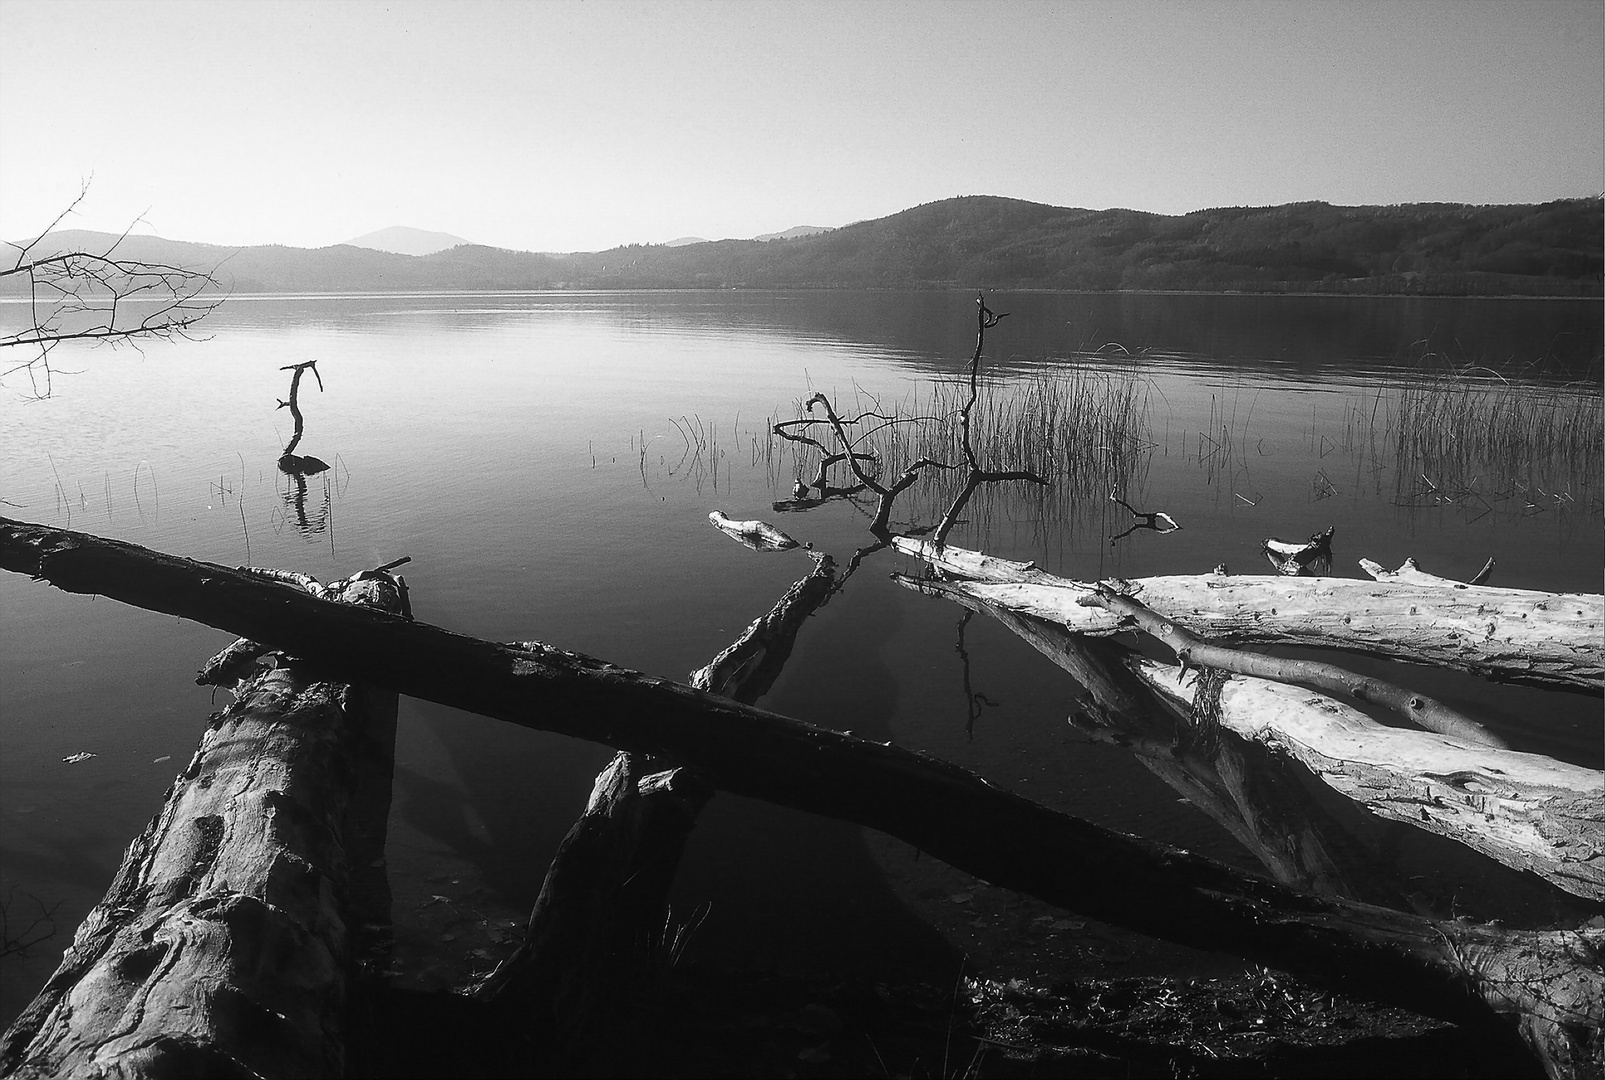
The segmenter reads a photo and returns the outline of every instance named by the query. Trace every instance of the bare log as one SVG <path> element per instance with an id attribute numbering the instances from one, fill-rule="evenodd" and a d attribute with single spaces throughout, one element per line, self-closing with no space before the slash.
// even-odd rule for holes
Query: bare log
<path id="1" fill-rule="evenodd" d="M 1407 557 L 1397 571 L 1389 571 L 1372 560 L 1363 558 L 1358 561 L 1360 565 L 1374 580 L 1392 582 L 1404 582 L 1420 585 L 1431 585 L 1459 589 L 1483 584 L 1491 574 L 1496 564 L 1491 556 L 1479 571 L 1465 583 L 1431 574 L 1421 570 L 1413 558 Z"/>
<path id="2" fill-rule="evenodd" d="M 1361 676 L 1319 661 L 1293 659 L 1243 651 L 1202 639 L 1120 590 L 1131 586 L 1123 582 L 1113 585 L 1104 583 L 1081 598 L 1081 604 L 1106 609 L 1128 620 L 1173 651 L 1184 666 L 1201 666 L 1305 687 L 1336 696 L 1377 704 L 1419 727 L 1481 745 L 1505 748 L 1508 744 L 1474 720 L 1438 700 L 1377 678 Z"/>
<path id="3" fill-rule="evenodd" d="M 1233 677 L 1219 691 L 1220 725 L 1298 760 L 1325 783 L 1377 815 L 1452 838 L 1509 866 L 1534 872 L 1570 894 L 1605 902 L 1605 773 L 1534 754 L 1470 745 L 1450 737 L 1383 726 L 1344 704 L 1292 687 L 1251 677 Z M 1136 669 L 1146 682 L 1172 698 L 1190 705 L 1195 693 L 1192 677 L 1177 667 L 1142 660 Z"/>
<path id="4" fill-rule="evenodd" d="M 368 828 L 355 792 L 374 743 L 394 738 L 396 693 L 334 681 L 319 666 L 272 653 L 245 672 L 228 709 L 213 716 L 192 761 L 170 788 L 164 806 L 126 853 L 107 895 L 82 923 L 55 974 L 0 1040 L 0 1074 L 22 1076 L 338 1076 L 343 1068 L 347 980 L 355 931 L 346 859 L 353 829 Z M 340 591 L 341 609 L 399 610 L 399 594 L 391 582 L 369 578 Z"/>
<path id="5" fill-rule="evenodd" d="M 1232 678 L 1219 689 L 1219 723 L 1223 728 L 1298 760 L 1325 783 L 1373 813 L 1451 838 L 1514 868 L 1533 871 L 1569 893 L 1593 900 L 1605 899 L 1605 809 L 1600 802 L 1605 773 L 1536 755 L 1472 744 L 1446 736 L 1386 727 L 1329 697 L 1252 678 Z M 967 582 L 930 582 L 897 576 L 903 584 L 993 615 L 1089 686 L 1098 673 L 1087 671 L 1069 631 L 996 603 L 991 592 Z M 1136 669 L 1148 684 L 1191 708 L 1194 690 L 1177 688 L 1183 669 L 1143 661 Z M 1003 573 L 1008 568 L 964 559 L 977 572 Z M 1274 862 L 1268 862 L 1283 880 L 1298 880 Z M 1245 840 L 1258 853 L 1266 845 Z M 1242 840 L 1241 830 L 1222 820 Z"/>
<path id="6" fill-rule="evenodd" d="M 1470 586 L 1450 590 L 1440 586 L 1345 579 L 1210 574 L 1143 578 L 1133 582 L 1142 601 L 1193 632 L 1234 644 L 1283 643 L 1329 647 L 1450 668 L 1505 682 L 1599 693 L 1605 685 L 1605 596 Z M 1084 634 L 1111 635 L 1121 628 L 1117 615 L 1078 603 L 1096 584 L 1051 575 L 1034 566 L 900 536 L 893 541 L 899 551 L 922 558 L 943 574 L 969 580 L 974 595 Z"/>
<path id="7" fill-rule="evenodd" d="M 899 584 L 996 619 L 1067 672 L 1082 689 L 1068 722 L 1092 739 L 1127 748 L 1139 762 L 1226 829 L 1280 881 L 1300 890 L 1403 909 L 1413 906 L 1377 861 L 1372 837 L 1357 841 L 1354 815 L 1365 816 L 1357 807 L 1339 821 L 1333 809 L 1311 799 L 1301 766 L 1288 767 L 1266 749 L 1229 731 L 1212 730 L 1195 715 L 1185 716 L 1129 669 L 1133 654 L 1110 641 L 1073 634 L 1056 625 L 979 600 L 957 583 L 893 575 Z"/>
<path id="8" fill-rule="evenodd" d="M 1196 947 L 1232 952 L 1365 997 L 1460 1022 L 1485 1023 L 1492 1013 L 1511 1017 L 1555 1075 L 1580 1075 L 1598 1067 L 1605 978 L 1599 967 L 1605 930 L 1529 931 L 1447 922 L 1299 893 L 1180 850 L 1107 830 L 999 790 L 974 774 L 926 755 L 817 727 L 536 642 L 518 650 L 349 605 L 333 604 L 223 567 L 161 555 L 125 543 L 0 519 L 0 567 L 41 577 L 68 591 L 91 592 L 215 625 L 333 665 L 348 676 L 484 715 L 679 761 L 717 788 L 879 829 L 984 880 L 1117 925 Z"/>
<path id="9" fill-rule="evenodd" d="M 789 656 L 797 634 L 804 620 L 820 607 L 831 593 L 835 578 L 833 558 L 822 552 L 809 552 L 815 563 L 810 574 L 795 583 L 770 610 L 750 624 L 734 643 L 722 651 L 706 666 L 692 673 L 689 682 L 693 687 L 750 705 L 769 690 Z"/>
<path id="10" fill-rule="evenodd" d="M 712 525 L 730 537 L 755 550 L 764 551 L 785 550 L 798 547 L 797 541 L 773 526 L 760 520 L 733 520 L 716 509 L 709 514 L 709 520 Z"/>

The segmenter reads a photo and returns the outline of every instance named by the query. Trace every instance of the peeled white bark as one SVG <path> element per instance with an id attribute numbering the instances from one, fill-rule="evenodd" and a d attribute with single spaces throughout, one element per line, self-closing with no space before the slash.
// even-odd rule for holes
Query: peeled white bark
<path id="1" fill-rule="evenodd" d="M 1277 643 L 1332 647 L 1471 672 L 1499 680 L 1540 686 L 1598 690 L 1605 684 L 1605 598 L 1598 594 L 1554 593 L 1467 585 L 1462 588 L 1399 581 L 1212 574 L 1138 579 L 1136 599 L 1195 633 L 1227 643 Z M 982 600 L 1059 624 L 1074 632 L 1106 636 L 1122 628 L 1117 615 L 1079 603 L 1093 584 L 1052 576 L 1033 566 L 899 536 L 893 545 L 964 581 L 964 589 Z"/>
<path id="2" fill-rule="evenodd" d="M 1535 872 L 1564 891 L 1600 902 L 1605 896 L 1605 773 L 1538 755 L 1474 745 L 1445 735 L 1380 725 L 1353 708 L 1309 690 L 1245 676 L 1232 676 L 1220 689 L 1220 726 L 1298 760 L 1329 786 L 1378 815 L 1448 837 L 1512 867 Z M 1194 697 L 1193 677 L 1175 666 L 1142 660 L 1134 668 L 1147 684 L 1189 707 Z"/>

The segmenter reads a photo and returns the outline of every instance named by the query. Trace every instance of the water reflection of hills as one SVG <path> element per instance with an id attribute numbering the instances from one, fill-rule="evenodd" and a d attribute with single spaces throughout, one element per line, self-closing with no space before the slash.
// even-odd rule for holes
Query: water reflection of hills
<path id="1" fill-rule="evenodd" d="M 1581 378 L 1598 372 L 1602 345 L 1600 301 L 1477 298 L 1278 296 L 1220 294 L 992 293 L 992 305 L 1015 316 L 989 347 L 989 358 L 996 364 L 1030 363 L 1116 344 L 1133 353 L 1186 359 L 1199 365 L 1308 377 L 1384 373 L 1411 368 L 1426 347 L 1461 363 L 1528 366 L 1543 362 Z M 569 317 L 606 321 L 655 334 L 725 328 L 807 341 L 872 347 L 922 370 L 957 370 L 973 343 L 967 292 L 783 291 L 729 290 L 608 293 L 472 293 L 420 296 L 238 298 L 213 318 L 216 323 L 273 326 L 325 324 L 390 333 L 411 333 L 423 328 L 506 327 L 509 314 L 526 313 L 534 320 Z"/>

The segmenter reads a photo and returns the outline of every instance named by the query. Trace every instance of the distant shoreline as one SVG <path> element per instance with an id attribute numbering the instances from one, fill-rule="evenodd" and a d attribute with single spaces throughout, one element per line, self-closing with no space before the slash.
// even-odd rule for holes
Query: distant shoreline
<path id="1" fill-rule="evenodd" d="M 710 293 L 850 292 L 859 293 L 968 293 L 1109 296 L 1119 295 L 1281 298 L 1440 300 L 1497 300 L 1605 302 L 1605 295 L 1494 293 L 1377 292 L 1205 290 L 1126 289 L 1104 290 L 965 285 L 927 286 L 784 285 L 780 286 L 654 286 L 597 288 L 593 287 L 524 289 L 510 288 L 446 288 L 422 290 L 245 290 L 221 293 L 226 301 L 262 300 L 400 298 L 420 299 L 457 296 L 525 296 Z M 31 301 L 25 293 L 0 294 L 0 304 L 22 305 Z M 131 298 L 124 303 L 139 303 Z"/>

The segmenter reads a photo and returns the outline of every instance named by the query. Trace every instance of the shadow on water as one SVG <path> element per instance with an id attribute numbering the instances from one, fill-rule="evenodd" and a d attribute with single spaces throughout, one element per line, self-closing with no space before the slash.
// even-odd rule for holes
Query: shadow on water
<path id="1" fill-rule="evenodd" d="M 688 846 L 673 897 L 677 911 L 712 901 L 712 913 L 693 938 L 687 959 L 733 969 L 794 975 L 847 974 L 885 978 L 890 971 L 949 979 L 959 963 L 955 947 L 905 906 L 868 850 L 862 827 L 721 793 L 707 805 Z M 873 741 L 892 738 L 886 719 L 897 712 L 900 682 L 882 648 L 901 626 L 902 610 L 849 589 L 835 593 L 809 620 L 792 659 L 758 707 L 832 727 L 854 727 L 854 734 Z"/>

